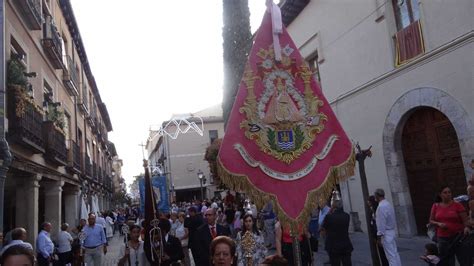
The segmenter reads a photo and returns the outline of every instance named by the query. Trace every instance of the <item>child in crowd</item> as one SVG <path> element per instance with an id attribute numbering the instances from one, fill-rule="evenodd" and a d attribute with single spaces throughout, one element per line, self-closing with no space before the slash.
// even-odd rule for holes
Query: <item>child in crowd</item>
<path id="1" fill-rule="evenodd" d="M 436 245 L 437 244 L 429 243 L 425 245 L 425 255 L 424 255 L 419 258 L 428 263 L 429 266 L 434 266 L 438 264 L 440 260 L 440 259 L 438 256 L 438 249 Z"/>

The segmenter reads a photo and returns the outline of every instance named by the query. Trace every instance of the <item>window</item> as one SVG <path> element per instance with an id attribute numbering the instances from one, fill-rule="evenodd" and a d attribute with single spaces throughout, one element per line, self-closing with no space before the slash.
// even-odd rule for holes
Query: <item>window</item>
<path id="1" fill-rule="evenodd" d="M 88 109 L 92 111 L 93 107 L 93 101 L 92 94 L 93 93 L 89 92 L 89 102 Z"/>
<path id="2" fill-rule="evenodd" d="M 81 152 L 83 151 L 83 146 L 82 142 L 83 144 L 82 137 L 82 131 L 79 129 L 77 129 L 77 141 L 78 141 L 77 145 L 78 145 Z"/>
<path id="3" fill-rule="evenodd" d="M 27 55 L 23 48 L 20 45 L 12 36 L 11 39 L 11 45 L 10 49 L 11 51 L 10 56 L 13 60 L 15 58 L 17 59 L 22 63 L 25 68 L 27 68 Z"/>
<path id="4" fill-rule="evenodd" d="M 66 137 L 65 136 L 66 142 L 66 146 L 69 150 L 70 146 L 70 141 L 72 134 L 71 129 L 71 119 L 70 115 L 66 112 L 64 112 L 64 129 L 63 129 L 65 133 Z"/>
<path id="5" fill-rule="evenodd" d="M 419 20 L 420 16 L 419 7 L 419 0 L 392 0 L 397 26 L 397 30 L 399 31 L 405 28 L 415 21 Z"/>
<path id="6" fill-rule="evenodd" d="M 60 39 L 61 40 L 62 56 L 63 65 L 69 70 L 69 66 L 70 67 L 67 60 L 68 52 L 67 54 L 68 41 L 66 37 L 65 38 L 65 33 L 63 32 Z"/>
<path id="7" fill-rule="evenodd" d="M 209 130 L 209 136 L 211 145 L 213 141 L 218 138 L 218 130 Z"/>
<path id="8" fill-rule="evenodd" d="M 308 60 L 308 62 L 310 69 L 313 73 L 314 78 L 317 80 L 319 85 L 321 84 L 320 70 L 319 65 L 319 59 L 318 52 L 316 49 L 316 51 L 312 57 Z"/>
<path id="9" fill-rule="evenodd" d="M 49 84 L 44 79 L 43 84 L 43 110 L 44 110 L 46 114 L 48 114 L 50 109 L 50 108 L 54 107 L 52 105 L 54 101 L 53 100 L 53 90 Z"/>

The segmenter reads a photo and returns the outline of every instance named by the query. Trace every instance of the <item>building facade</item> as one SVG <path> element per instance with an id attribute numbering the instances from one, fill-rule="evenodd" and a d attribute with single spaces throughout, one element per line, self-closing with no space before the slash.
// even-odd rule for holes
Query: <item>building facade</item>
<path id="1" fill-rule="evenodd" d="M 92 74 L 71 5 L 69 0 L 54 1 L 50 0 L 9 0 L 4 2 L 4 51 L 6 59 L 6 100 L 5 117 L 7 121 L 5 132 L 13 157 L 13 161 L 6 175 L 5 194 L 4 215 L 3 227 L 5 231 L 20 226 L 27 229 L 29 241 L 34 245 L 40 223 L 50 221 L 53 226 L 53 237 L 60 229 L 61 223 L 66 222 L 73 226 L 77 225 L 81 214 L 86 210 L 80 206 L 86 206 L 88 210 L 94 210 L 89 206 L 94 202 L 102 210 L 109 208 L 113 190 L 112 183 L 112 163 L 117 154 L 113 145 L 108 139 L 108 133 L 113 129 L 106 106 L 102 101 L 96 83 Z"/>
<path id="2" fill-rule="evenodd" d="M 149 162 L 152 167 L 159 167 L 161 172 L 167 175 L 172 200 L 177 201 L 189 201 L 197 199 L 201 200 L 201 192 L 203 199 L 209 199 L 215 197 L 216 187 L 212 175 L 210 171 L 208 162 L 204 160 L 206 149 L 215 139 L 222 138 L 224 134 L 224 124 L 222 116 L 222 109 L 219 104 L 210 108 L 195 113 L 183 115 L 175 115 L 168 121 L 162 122 L 163 133 L 158 136 L 153 131 L 147 143 L 147 147 Z M 200 181 L 198 173 L 202 173 Z M 201 190 L 201 180 L 203 181 Z"/>
<path id="3" fill-rule="evenodd" d="M 302 55 L 313 69 L 325 95 L 350 138 L 360 143 L 363 148 L 372 146 L 373 157 L 365 161 L 369 189 L 371 193 L 377 188 L 383 188 L 396 210 L 398 233 L 402 236 L 411 236 L 425 232 L 431 206 L 438 186 L 443 183 L 450 184 L 454 195 L 466 194 L 467 179 L 473 175 L 474 143 L 474 102 L 473 71 L 474 53 L 472 19 L 472 0 L 444 1 L 415 0 L 395 1 L 372 0 L 347 2 L 296 0 L 283 2 L 282 7 L 283 19 L 291 36 Z M 360 217 L 364 225 L 364 205 L 361 189 L 360 179 L 357 174 L 341 185 L 345 209 Z"/>

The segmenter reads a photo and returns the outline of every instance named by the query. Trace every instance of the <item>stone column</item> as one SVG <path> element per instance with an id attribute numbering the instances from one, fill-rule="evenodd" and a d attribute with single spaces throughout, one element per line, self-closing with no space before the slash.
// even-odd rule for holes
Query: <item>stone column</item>
<path id="1" fill-rule="evenodd" d="M 39 182 L 42 177 L 40 174 L 33 174 L 22 178 L 18 177 L 19 182 L 17 183 L 16 196 L 16 227 L 24 227 L 27 231 L 28 239 L 27 237 L 27 242 L 31 243 L 35 247 L 36 242 L 35 240 L 38 234 L 38 222 L 39 216 L 38 212 L 39 190 Z"/>
<path id="2" fill-rule="evenodd" d="M 72 228 L 79 224 L 79 219 L 80 213 L 79 211 L 81 202 L 80 201 L 80 191 L 79 187 L 74 187 L 63 191 L 64 200 L 65 208 L 65 222 L 69 224 L 71 229 Z"/>
<path id="3" fill-rule="evenodd" d="M 51 235 L 53 239 L 59 233 L 61 224 L 62 202 L 62 190 L 63 192 L 62 186 L 64 185 L 64 181 L 54 181 L 50 182 L 44 182 L 45 190 L 45 221 L 50 222 L 52 225 Z"/>

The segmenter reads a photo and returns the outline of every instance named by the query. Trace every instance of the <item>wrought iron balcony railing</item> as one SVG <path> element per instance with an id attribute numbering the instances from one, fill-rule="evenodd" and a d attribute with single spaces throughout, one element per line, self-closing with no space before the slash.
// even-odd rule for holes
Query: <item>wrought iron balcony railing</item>
<path id="1" fill-rule="evenodd" d="M 79 174 L 82 172 L 81 167 L 81 157 L 80 148 L 78 144 L 77 145 L 75 141 L 69 139 L 70 145 L 69 144 L 68 161 L 68 170 L 69 170 L 74 173 Z"/>
<path id="2" fill-rule="evenodd" d="M 63 69 L 62 50 L 62 44 L 60 35 L 56 27 L 53 22 L 52 16 L 47 16 L 43 28 L 43 37 L 42 41 L 43 49 L 46 54 L 50 60 L 52 64 L 55 69 Z"/>
<path id="3" fill-rule="evenodd" d="M 41 8 L 41 1 L 39 0 L 15 0 L 17 1 L 13 1 L 19 9 L 20 12 L 24 18 L 27 24 L 31 30 L 41 30 L 42 21 Z"/>
<path id="4" fill-rule="evenodd" d="M 65 136 L 61 129 L 60 129 L 55 126 L 53 121 L 44 121 L 43 124 L 43 136 L 45 140 L 45 146 L 46 150 L 45 157 L 51 162 L 57 165 L 63 166 L 67 166 L 67 162 L 68 152 L 66 146 L 66 141 Z"/>
<path id="5" fill-rule="evenodd" d="M 87 87 L 85 82 L 87 81 L 83 80 L 81 88 L 81 92 L 78 98 L 78 100 L 77 105 L 78 105 L 80 110 L 83 114 L 87 116 L 89 115 L 88 100 L 88 92 Z"/>
<path id="6" fill-rule="evenodd" d="M 97 181 L 98 176 L 97 171 L 97 166 L 95 162 L 93 162 L 92 171 L 92 179 Z"/>
<path id="7" fill-rule="evenodd" d="M 89 178 L 92 178 L 93 176 L 92 165 L 90 159 L 90 157 L 86 154 L 85 153 L 84 160 L 84 168 L 85 176 Z"/>
<path id="8" fill-rule="evenodd" d="M 69 55 L 65 55 L 63 59 L 64 59 L 63 78 L 63 82 L 70 96 L 79 96 L 78 87 L 79 89 L 78 71 L 73 61 Z"/>
<path id="9" fill-rule="evenodd" d="M 42 132 L 43 115 L 41 110 L 20 86 L 13 85 L 8 87 L 8 118 L 9 124 L 8 139 L 28 149 L 36 154 L 45 152 L 45 145 Z"/>

